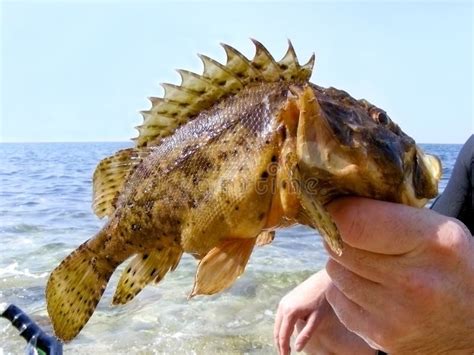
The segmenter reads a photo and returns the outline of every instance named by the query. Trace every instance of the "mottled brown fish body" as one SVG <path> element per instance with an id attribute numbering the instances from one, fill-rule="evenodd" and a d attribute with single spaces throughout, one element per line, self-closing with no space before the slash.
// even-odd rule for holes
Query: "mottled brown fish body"
<path id="1" fill-rule="evenodd" d="M 276 164 L 282 140 L 278 131 L 278 114 L 287 100 L 287 89 L 280 84 L 251 87 L 225 104 L 223 109 L 211 111 L 183 128 L 152 151 L 137 168 L 117 203 L 117 209 L 110 222 L 119 231 L 128 231 L 125 241 L 139 248 L 137 242 L 158 243 L 160 239 L 171 236 L 174 243 L 188 252 L 202 257 L 222 240 L 232 238 L 255 238 L 265 225 L 271 203 L 274 172 L 268 171 L 272 163 Z M 145 250 L 152 245 L 144 245 Z"/>
<path id="2" fill-rule="evenodd" d="M 326 89 L 309 83 L 314 57 L 304 66 L 299 65 L 291 45 L 284 58 L 277 63 L 257 41 L 257 53 L 251 62 L 234 49 L 224 45 L 228 56 L 226 67 L 204 56 L 205 69 L 202 76 L 180 70 L 183 80 L 181 87 L 165 84 L 165 99 L 152 99 L 153 107 L 144 113 L 145 120 L 134 148 L 122 150 L 100 162 L 94 174 L 94 210 L 99 217 L 109 216 L 109 220 L 101 231 L 66 258 L 52 273 L 46 289 L 48 308 L 56 335 L 67 341 L 76 336 L 91 316 L 115 268 L 128 258 L 133 257 L 121 276 L 113 300 L 116 305 L 131 301 L 148 283 L 157 282 L 177 266 L 184 251 L 200 259 L 191 296 L 216 293 L 230 286 L 244 270 L 255 245 L 264 245 L 271 242 L 278 227 L 301 223 L 317 229 L 336 253 L 342 253 L 342 240 L 324 205 L 340 195 L 357 195 L 420 206 L 436 193 L 440 172 L 439 162 L 433 157 L 425 156 L 410 137 L 406 136 L 381 110 L 364 100 L 354 100 L 348 93 L 332 88 Z"/>

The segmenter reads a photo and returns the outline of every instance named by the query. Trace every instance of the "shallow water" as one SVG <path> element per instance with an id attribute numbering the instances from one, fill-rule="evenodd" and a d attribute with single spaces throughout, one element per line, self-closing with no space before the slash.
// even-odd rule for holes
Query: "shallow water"
<path id="1" fill-rule="evenodd" d="M 324 265 L 326 257 L 320 238 L 310 229 L 299 226 L 280 231 L 271 246 L 257 248 L 253 253 L 245 273 L 229 290 L 211 297 L 197 297 L 188 301 L 187 296 L 192 287 L 196 263 L 192 257 L 184 256 L 177 270 L 171 273 L 157 286 L 148 286 L 135 299 L 125 306 L 114 307 L 109 304 L 120 272 L 115 273 L 95 313 L 85 328 L 74 341 L 64 346 L 65 353 L 137 353 L 141 354 L 166 353 L 255 353 L 262 354 L 273 353 L 272 333 L 275 310 L 281 297 L 288 291 Z M 51 330 L 45 307 L 44 290 L 48 274 L 61 260 L 81 243 L 95 234 L 104 222 L 96 218 L 91 209 L 91 177 L 98 160 L 130 145 L 126 143 L 38 143 L 34 144 L 0 144 L 0 307 L 10 303 L 18 305 L 47 330 Z M 24 341 L 7 321 L 0 319 L 0 354 L 22 354 L 26 346 Z M 438 155 L 443 162 L 444 172 L 440 187 L 444 188 L 461 145 L 423 145 L 425 151 Z"/>

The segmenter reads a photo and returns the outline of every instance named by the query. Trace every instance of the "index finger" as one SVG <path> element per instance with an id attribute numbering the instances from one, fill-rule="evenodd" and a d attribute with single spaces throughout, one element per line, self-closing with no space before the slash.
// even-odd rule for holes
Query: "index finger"
<path id="1" fill-rule="evenodd" d="M 398 255 L 407 253 L 414 250 L 436 233 L 444 217 L 428 209 L 416 208 L 399 204 L 357 197 L 349 197 L 336 200 L 330 203 L 327 207 L 337 226 L 344 242 L 355 248 L 381 254 Z"/>
<path id="2" fill-rule="evenodd" d="M 283 317 L 279 308 L 278 308 L 275 320 L 274 327 L 274 333 L 273 331 L 274 339 L 274 343 L 277 349 L 279 349 L 279 334 L 282 321 Z"/>
<path id="3" fill-rule="evenodd" d="M 293 335 L 295 325 L 298 319 L 298 318 L 293 315 L 289 317 L 285 317 L 280 324 L 280 328 L 278 332 L 278 350 L 281 355 L 286 355 L 290 354 L 291 349 L 290 348 L 290 340 L 292 333 Z"/>
<path id="4" fill-rule="evenodd" d="M 289 344 L 290 342 L 290 338 L 293 333 L 295 325 L 298 319 L 293 313 L 287 314 L 282 314 L 282 310 L 278 307 L 274 328 L 274 339 L 275 345 L 280 355 L 286 355 L 290 353 L 290 348 Z"/>

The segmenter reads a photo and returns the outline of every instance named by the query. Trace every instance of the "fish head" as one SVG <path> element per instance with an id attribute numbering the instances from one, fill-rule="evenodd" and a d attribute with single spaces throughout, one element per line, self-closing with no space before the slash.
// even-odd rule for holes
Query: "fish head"
<path id="1" fill-rule="evenodd" d="M 312 84 L 311 89 L 301 100 L 303 108 L 301 112 L 297 135 L 297 150 L 301 167 L 307 177 L 312 177 L 318 180 L 316 187 L 318 191 L 324 191 L 326 196 L 322 199 L 327 202 L 339 195 L 354 195 L 407 204 L 412 206 L 421 207 L 438 194 L 438 185 L 442 170 L 440 161 L 436 156 L 425 154 L 412 138 L 406 134 L 392 120 L 385 111 L 363 99 L 358 101 L 344 91 L 333 88 L 326 89 Z"/>

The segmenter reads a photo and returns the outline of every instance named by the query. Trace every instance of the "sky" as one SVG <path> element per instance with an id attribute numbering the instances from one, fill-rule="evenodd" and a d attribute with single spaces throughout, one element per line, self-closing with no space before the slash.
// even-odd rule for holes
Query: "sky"
<path id="1" fill-rule="evenodd" d="M 291 39 L 301 62 L 305 63 L 312 53 L 316 53 L 316 64 L 311 81 L 322 86 L 332 86 L 346 91 L 356 98 L 364 98 L 385 110 L 402 129 L 420 143 L 463 143 L 474 130 L 473 101 L 473 2 L 346 1 L 314 2 L 282 1 L 220 2 L 110 1 L 1 1 L 1 91 L 0 142 L 126 141 L 138 134 L 133 128 L 143 121 L 138 112 L 150 108 L 147 96 L 163 96 L 159 82 L 180 83 L 175 67 L 202 73 L 202 65 L 195 53 L 202 53 L 225 63 L 225 54 L 219 43 L 224 42 L 236 48 L 249 57 L 253 57 L 254 47 L 249 38 L 257 38 L 278 60 L 286 53 L 287 39 Z"/>

